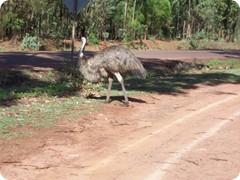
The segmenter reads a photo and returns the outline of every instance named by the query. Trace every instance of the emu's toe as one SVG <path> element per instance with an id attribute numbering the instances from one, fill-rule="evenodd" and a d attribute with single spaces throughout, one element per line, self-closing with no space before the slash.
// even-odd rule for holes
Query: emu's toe
<path id="1" fill-rule="evenodd" d="M 110 100 L 105 100 L 104 103 L 106 104 L 108 104 L 112 101 Z"/>
<path id="2" fill-rule="evenodd" d="M 129 101 L 125 101 L 123 104 L 124 107 L 129 107 Z"/>

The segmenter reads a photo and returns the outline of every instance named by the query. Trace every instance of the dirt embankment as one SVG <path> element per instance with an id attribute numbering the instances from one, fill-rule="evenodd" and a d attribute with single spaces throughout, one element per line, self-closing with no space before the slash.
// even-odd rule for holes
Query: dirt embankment
<path id="1" fill-rule="evenodd" d="M 92 44 L 89 42 L 86 47 L 87 52 L 88 51 L 98 51 L 103 49 L 109 46 L 116 45 L 127 45 L 130 49 L 141 50 L 189 50 L 194 49 L 188 40 L 180 40 L 182 41 L 174 40 L 170 41 L 154 40 L 135 40 L 129 43 L 124 43 L 116 41 L 102 41 L 98 44 Z M 196 49 L 204 49 L 221 50 L 219 49 L 226 50 L 239 50 L 240 48 L 240 43 L 226 42 L 203 41 L 195 44 L 199 44 L 199 47 L 195 48 Z M 64 40 L 58 41 L 50 40 L 47 39 L 41 44 L 45 44 L 44 45 L 40 47 L 40 51 L 58 51 L 69 50 L 71 47 L 72 41 L 70 40 Z M 0 42 L 0 51 L 7 52 L 18 51 L 22 51 L 21 44 L 22 43 L 16 40 L 10 40 L 12 41 L 8 41 Z M 82 43 L 80 39 L 76 39 L 75 44 L 75 51 L 79 49 Z"/>

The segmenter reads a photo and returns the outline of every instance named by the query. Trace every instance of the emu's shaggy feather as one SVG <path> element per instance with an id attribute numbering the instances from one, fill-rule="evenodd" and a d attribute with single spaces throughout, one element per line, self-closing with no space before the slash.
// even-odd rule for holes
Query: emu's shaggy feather
<path id="1" fill-rule="evenodd" d="M 141 78 L 146 78 L 146 72 L 141 63 L 127 48 L 120 46 L 112 46 L 107 48 L 95 55 L 95 56 L 88 59 L 82 58 L 84 59 L 80 59 L 80 71 L 84 76 L 86 79 L 92 82 L 98 82 L 101 76 L 102 77 L 106 77 L 111 76 L 115 73 L 119 73 L 123 75 L 132 75 L 137 76 Z"/>
<path id="2" fill-rule="evenodd" d="M 110 93 L 112 85 L 113 77 L 116 76 L 122 87 L 125 99 L 125 105 L 128 106 L 128 100 L 125 89 L 124 82 L 121 75 L 132 75 L 137 76 L 141 78 L 146 78 L 146 72 L 140 61 L 126 48 L 121 46 L 113 46 L 105 49 L 97 54 L 93 57 L 89 58 L 87 58 L 83 56 L 83 52 L 80 51 L 79 58 L 80 71 L 87 80 L 93 82 L 98 82 L 101 77 L 108 77 L 109 79 L 109 83 L 107 95 L 106 102 L 110 102 Z M 82 50 L 83 48 L 84 50 L 84 44 L 83 46 Z"/>

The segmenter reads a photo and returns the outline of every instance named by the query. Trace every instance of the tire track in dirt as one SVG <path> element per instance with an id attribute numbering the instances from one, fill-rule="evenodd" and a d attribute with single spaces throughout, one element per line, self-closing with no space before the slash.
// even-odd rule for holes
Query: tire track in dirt
<path id="1" fill-rule="evenodd" d="M 162 127 L 161 127 L 155 131 L 151 132 L 148 133 L 150 134 L 132 143 L 121 149 L 113 155 L 108 157 L 105 159 L 101 161 L 96 165 L 91 167 L 87 170 L 87 173 L 98 169 L 110 163 L 120 155 L 120 154 L 125 153 L 128 151 L 130 151 L 135 148 L 137 148 L 143 144 L 151 138 L 169 129 L 178 124 L 180 124 L 184 122 L 184 121 L 191 120 L 190 118 L 194 118 L 194 116 L 200 115 L 200 114 L 210 110 L 211 109 L 223 103 L 225 103 L 232 100 L 236 98 L 235 96 L 231 96 L 226 98 L 208 105 L 206 107 L 202 107 L 202 108 L 177 119 L 171 123 Z"/>
<path id="2" fill-rule="evenodd" d="M 178 162 L 181 157 L 188 153 L 195 147 L 200 143 L 205 140 L 213 136 L 227 124 L 233 120 L 240 116 L 240 111 L 238 111 L 232 116 L 225 120 L 218 123 L 212 127 L 205 133 L 195 140 L 193 141 L 189 144 L 179 151 L 178 151 L 171 156 L 167 160 L 163 161 L 165 162 L 165 164 L 156 169 L 154 172 L 147 177 L 146 176 L 146 180 L 150 180 L 163 179 L 166 172 L 170 170 L 172 166 Z"/>
<path id="3" fill-rule="evenodd" d="M 103 160 L 98 162 L 97 165 L 87 168 L 84 172 L 87 176 L 83 179 L 94 179 L 94 177 L 103 178 L 107 176 L 112 173 L 115 174 L 106 179 L 142 179 L 144 175 L 156 167 L 151 162 L 155 162 L 154 164 L 160 162 L 160 164 L 168 164 L 162 167 L 170 167 L 169 163 L 172 165 L 168 158 L 166 161 L 163 157 L 171 156 L 171 154 L 174 154 L 174 151 L 178 151 L 187 147 L 193 147 L 199 142 L 209 137 L 211 133 L 208 133 L 207 128 L 214 128 L 209 132 L 213 132 L 224 125 L 225 125 L 225 121 L 221 121 L 219 125 L 215 126 L 219 123 L 219 118 L 213 122 L 208 122 L 206 128 L 205 125 L 202 131 L 200 127 L 194 128 L 198 131 L 194 131 L 191 137 L 191 133 L 188 138 L 184 135 L 185 137 L 184 141 L 180 143 L 175 143 L 178 145 L 172 149 L 168 147 L 168 142 L 161 147 L 161 143 L 168 140 L 172 143 L 175 141 L 179 141 L 179 136 L 184 133 L 181 131 L 176 135 L 170 131 L 175 131 L 174 126 L 178 126 L 182 124 L 190 124 L 186 121 L 191 121 L 193 127 L 195 120 L 193 121 L 194 118 L 199 119 L 195 116 L 198 116 L 204 113 L 208 112 L 208 116 L 218 109 L 218 106 L 227 105 L 225 104 L 234 100 L 234 105 L 236 102 L 240 102 L 239 96 L 231 96 L 208 105 L 195 112 L 189 114 L 179 119 L 164 127 L 152 132 L 148 136 L 136 141 L 135 143 L 131 143 L 126 147 L 122 149 L 113 155 Z M 178 160 L 176 159 L 185 153 L 179 151 L 182 153 L 172 156 L 176 158 L 170 158 L 170 160 Z M 143 159 L 146 155 L 151 156 L 150 160 L 145 158 L 145 163 L 141 162 L 141 156 Z M 195 134 L 204 134 L 200 140 Z M 154 154 L 158 154 L 162 152 L 162 155 L 154 158 Z M 234 112 L 238 110 L 240 107 L 236 108 L 232 108 Z M 230 105 L 227 109 L 225 108 L 228 112 L 231 107 Z M 183 131 L 188 131 L 187 129 L 183 128 Z M 161 179 L 161 175 L 160 178 L 151 178 L 154 179 Z M 205 124 L 204 120 L 201 124 Z M 127 175 L 123 175 L 125 171 Z M 195 138 L 198 138 L 196 142 Z M 182 143 L 185 146 L 181 146 Z M 145 147 L 148 150 L 144 150 Z M 189 146 L 189 141 L 191 145 Z M 92 176 L 91 174 L 96 174 Z"/>

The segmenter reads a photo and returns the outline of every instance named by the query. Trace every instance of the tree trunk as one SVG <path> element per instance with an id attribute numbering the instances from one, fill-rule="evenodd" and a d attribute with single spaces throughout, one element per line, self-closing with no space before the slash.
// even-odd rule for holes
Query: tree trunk
<path id="1" fill-rule="evenodd" d="M 134 0 L 133 8 L 132 19 L 132 24 L 134 22 L 135 18 L 136 2 L 136 0 Z M 134 27 L 132 30 L 132 37 L 135 38 L 136 31 Z"/>
<path id="2" fill-rule="evenodd" d="M 183 24 L 183 34 L 182 35 L 184 40 L 186 33 L 185 34 L 186 31 L 186 21 L 184 21 Z"/>
<path id="3" fill-rule="evenodd" d="M 191 27 L 190 22 L 187 26 L 187 38 L 191 38 Z"/>
<path id="4" fill-rule="evenodd" d="M 136 5 L 136 0 L 134 0 L 133 12 L 132 17 L 132 23 L 135 19 L 135 15 Z"/>
<path id="5" fill-rule="evenodd" d="M 39 18 L 39 25 L 38 29 L 39 27 L 38 32 L 40 38 L 41 35 L 41 31 L 42 17 L 42 13 L 41 11 Z"/>
<path id="6" fill-rule="evenodd" d="M 145 25 L 145 29 L 144 40 L 148 39 L 147 38 L 148 31 L 148 27 L 149 26 Z"/>
<path id="7" fill-rule="evenodd" d="M 123 26 L 125 30 L 126 28 L 127 14 L 128 6 L 128 0 L 125 0 L 125 4 L 124 17 L 124 25 Z"/>
<path id="8" fill-rule="evenodd" d="M 189 5 L 188 18 L 187 32 L 187 37 L 190 38 L 191 38 L 191 0 L 189 0 Z"/>
<path id="9" fill-rule="evenodd" d="M 178 38 L 179 33 L 180 19 L 178 14 L 177 19 L 176 32 L 175 37 Z"/>
<path id="10" fill-rule="evenodd" d="M 240 42 L 240 12 L 239 10 L 238 15 L 237 24 L 235 30 L 235 35 L 237 42 Z"/>

